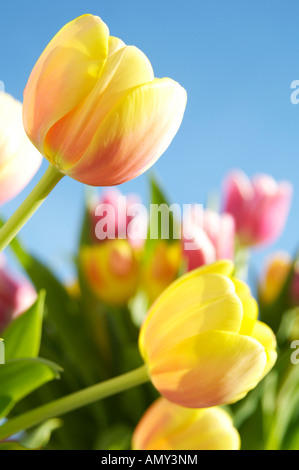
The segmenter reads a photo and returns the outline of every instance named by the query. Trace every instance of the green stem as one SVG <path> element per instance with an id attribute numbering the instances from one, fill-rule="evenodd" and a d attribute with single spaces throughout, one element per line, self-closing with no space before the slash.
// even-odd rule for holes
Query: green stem
<path id="1" fill-rule="evenodd" d="M 45 173 L 29 195 L 25 200 L 0 230 L 0 253 L 6 247 L 17 234 L 43 202 L 52 190 L 64 175 L 58 170 L 50 164 Z"/>
<path id="2" fill-rule="evenodd" d="M 69 412 L 131 388 L 149 381 L 149 376 L 147 366 L 145 365 L 138 369 L 101 383 L 71 394 L 25 413 L 8 421 L 0 427 L 0 441 L 4 440 L 13 435 L 37 425 L 46 420 L 54 417 L 58 417 Z"/>

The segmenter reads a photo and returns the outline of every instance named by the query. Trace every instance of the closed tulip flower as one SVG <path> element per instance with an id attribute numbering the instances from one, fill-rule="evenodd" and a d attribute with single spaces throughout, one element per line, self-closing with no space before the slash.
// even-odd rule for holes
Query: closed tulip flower
<path id="1" fill-rule="evenodd" d="M 292 266 L 292 262 L 291 258 L 288 253 L 280 252 L 270 256 L 267 261 L 264 274 L 262 279 L 259 285 L 259 290 L 260 298 L 263 304 L 272 304 L 279 295 L 281 291 L 283 286 L 286 281 L 289 274 Z"/>
<path id="2" fill-rule="evenodd" d="M 274 334 L 270 328 L 257 320 L 258 311 L 256 302 L 251 296 L 249 288 L 242 282 L 231 278 L 233 266 L 229 261 L 220 261 L 193 271 L 180 278 L 165 290 L 152 306 L 142 327 L 139 340 L 140 350 L 153 384 L 164 397 L 173 402 L 182 406 L 194 408 L 202 408 L 236 402 L 246 395 L 249 390 L 253 389 L 272 367 L 276 360 L 276 342 Z"/>
<path id="3" fill-rule="evenodd" d="M 103 302 L 109 305 L 124 305 L 136 292 L 139 280 L 139 264 L 134 250 L 130 244 L 125 240 L 114 239 L 101 244 L 89 246 L 83 246 L 79 255 L 82 272 L 91 290 L 96 297 Z"/>
<path id="4" fill-rule="evenodd" d="M 37 151 L 31 143 L 25 133 L 22 122 L 22 104 L 11 96 L 4 92 L 0 92 L 0 205 L 7 202 L 21 192 L 33 177 L 39 168 L 41 164 L 42 157 Z"/>
<path id="5" fill-rule="evenodd" d="M 224 197 L 223 210 L 233 216 L 236 226 L 236 231 L 240 241 L 243 246 L 250 246 L 270 243 L 275 241 L 279 237 L 285 226 L 290 207 L 292 196 L 292 187 L 290 183 L 285 181 L 278 183 L 271 176 L 262 174 L 255 176 L 251 181 L 242 171 L 234 171 L 226 179 L 224 185 Z"/>
<path id="6" fill-rule="evenodd" d="M 130 210 L 135 204 L 140 204 L 140 200 L 138 196 L 134 194 L 125 196 L 117 189 L 113 188 L 109 188 L 98 198 L 92 201 L 89 208 L 89 217 L 91 229 L 91 238 L 94 242 L 101 243 L 105 241 L 117 238 L 122 239 L 127 239 L 130 244 L 136 248 L 142 248 L 144 244 L 147 234 L 147 217 L 144 212 L 139 214 L 130 215 Z M 134 237 L 131 236 L 130 229 L 135 224 Z"/>
<path id="7" fill-rule="evenodd" d="M 26 311 L 35 301 L 37 297 L 36 291 L 33 287 L 27 280 L 20 276 L 16 277 L 9 273 L 5 265 L 4 258 L 0 257 L 0 332 L 14 319 Z"/>
<path id="8" fill-rule="evenodd" d="M 186 92 L 178 83 L 168 78 L 159 79 L 155 78 L 150 62 L 138 48 L 125 45 L 123 41 L 109 35 L 109 29 L 99 17 L 91 15 L 84 15 L 65 25 L 51 41 L 38 60 L 30 76 L 24 94 L 23 120 L 25 129 L 30 139 L 45 157 L 61 172 L 81 182 L 96 186 L 109 186 L 119 184 L 132 179 L 144 172 L 158 159 L 167 148 L 175 135 L 181 123 L 186 103 Z"/>
<path id="9" fill-rule="evenodd" d="M 277 300 L 282 290 L 293 267 L 293 262 L 291 256 L 286 252 L 278 252 L 268 257 L 263 276 L 259 284 L 260 301 L 265 305 L 269 305 Z M 287 294 L 288 298 L 288 307 L 299 306 L 299 267 L 298 263 L 295 263 L 292 276 Z"/>
<path id="10" fill-rule="evenodd" d="M 159 240 L 153 250 L 145 261 L 142 270 L 142 275 L 143 287 L 150 301 L 153 302 L 177 277 L 182 261 L 182 250 L 179 242 L 175 242 L 170 244 L 163 240 Z"/>
<path id="11" fill-rule="evenodd" d="M 230 417 L 225 411 L 218 407 L 206 409 L 190 409 L 181 407 L 170 402 L 162 397 L 154 402 L 142 418 L 137 427 L 133 435 L 132 445 L 134 450 L 239 450 L 240 446 L 240 438 L 238 432 L 234 427 Z"/>
<path id="12" fill-rule="evenodd" d="M 190 220 L 187 226 L 184 226 L 183 249 L 183 253 L 184 257 L 187 262 L 187 270 L 189 271 L 206 264 L 210 264 L 221 259 L 228 259 L 233 260 L 234 255 L 235 233 L 235 226 L 233 217 L 229 214 L 220 214 L 211 210 L 205 210 L 202 215 L 202 224 L 201 226 Z M 188 248 L 192 242 L 192 250 Z"/>

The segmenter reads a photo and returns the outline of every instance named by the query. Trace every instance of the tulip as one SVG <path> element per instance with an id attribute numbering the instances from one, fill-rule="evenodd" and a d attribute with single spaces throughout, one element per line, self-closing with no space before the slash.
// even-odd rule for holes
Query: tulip
<path id="1" fill-rule="evenodd" d="M 221 215 L 214 211 L 210 210 L 205 210 L 202 215 L 202 226 L 197 225 L 193 220 L 184 225 L 183 249 L 184 257 L 187 263 L 187 270 L 189 271 L 206 264 L 210 264 L 221 259 L 228 259 L 232 260 L 234 256 L 235 228 L 233 217 L 229 214 L 223 214 Z M 187 248 L 192 244 L 192 249 Z"/>
<path id="2" fill-rule="evenodd" d="M 139 339 L 139 347 L 153 384 L 166 399 L 182 406 L 193 408 L 203 408 L 236 402 L 245 396 L 249 390 L 253 389 L 273 366 L 276 360 L 276 339 L 271 329 L 263 323 L 257 320 L 258 310 L 256 302 L 251 296 L 249 288 L 242 282 L 232 278 L 233 264 L 228 261 L 219 261 L 211 265 L 194 270 L 180 278 L 165 290 L 152 306 L 142 327 Z"/>
<path id="3" fill-rule="evenodd" d="M 239 450 L 240 446 L 240 438 L 238 432 L 234 427 L 230 417 L 225 411 L 218 407 L 206 409 L 190 409 L 179 406 L 170 402 L 163 398 L 159 398 L 150 407 L 140 421 L 134 433 L 132 442 L 134 450 Z"/>
<path id="4" fill-rule="evenodd" d="M 177 278 L 182 261 L 181 248 L 180 244 L 175 242 L 171 244 L 163 240 L 158 240 L 153 250 L 145 261 L 142 272 L 143 287 L 151 303 Z"/>
<path id="5" fill-rule="evenodd" d="M 264 274 L 262 279 L 259 285 L 259 290 L 260 298 L 263 304 L 272 304 L 279 295 L 286 281 L 291 269 L 292 265 L 292 261 L 290 256 L 285 252 L 281 252 L 275 254 L 268 258 L 266 265 Z"/>
<path id="6" fill-rule="evenodd" d="M 224 185 L 224 199 L 223 210 L 229 213 L 235 218 L 236 230 L 241 245 L 246 246 L 250 246 L 274 242 L 280 235 L 285 225 L 290 207 L 292 195 L 292 187 L 290 183 L 285 181 L 278 183 L 268 175 L 257 175 L 250 181 L 246 175 L 240 171 L 234 171 L 226 179 Z"/>
<path id="7" fill-rule="evenodd" d="M 138 48 L 125 45 L 123 41 L 110 35 L 108 27 L 99 17 L 91 15 L 83 15 L 64 26 L 47 46 L 33 69 L 24 92 L 23 120 L 25 129 L 30 139 L 45 157 L 61 172 L 81 182 L 96 186 L 107 186 L 116 185 L 132 179 L 144 172 L 164 153 L 178 130 L 182 120 L 186 102 L 186 92 L 178 83 L 168 78 L 159 79 L 155 78 L 149 60 Z"/>
<path id="8" fill-rule="evenodd" d="M 11 96 L 4 92 L 0 92 L 0 204 L 4 204 L 21 192 L 33 177 L 41 165 L 42 156 L 38 153 L 25 134 L 22 122 L 22 104 Z"/>
<path id="9" fill-rule="evenodd" d="M 268 258 L 263 277 L 260 282 L 259 287 L 260 300 L 265 305 L 270 305 L 278 298 L 283 288 L 292 269 L 293 262 L 290 256 L 287 252 L 278 252 Z M 298 263 L 295 263 L 292 276 L 287 294 L 288 296 L 288 306 L 293 307 L 299 305 L 299 267 Z"/>
<path id="10" fill-rule="evenodd" d="M 115 239 L 105 243 L 89 246 L 83 246 L 79 255 L 81 268 L 86 280 L 94 295 L 103 302 L 110 305 L 125 305 L 127 302 L 136 292 L 139 280 L 139 264 L 135 252 L 129 243 L 125 240 Z"/>
<path id="11" fill-rule="evenodd" d="M 0 261 L 0 331 L 3 331 L 6 326 L 14 319 L 26 311 L 35 301 L 37 297 L 36 292 L 30 283 L 25 279 L 19 276 L 17 277 L 11 275 L 7 270 L 5 266 L 4 260 L 1 256 Z"/>
<path id="12" fill-rule="evenodd" d="M 147 218 L 144 213 L 134 215 L 130 215 L 130 209 L 136 204 L 140 204 L 139 197 L 133 194 L 126 197 L 117 189 L 113 188 L 105 191 L 100 198 L 93 201 L 89 208 L 89 216 L 91 228 L 91 237 L 93 241 L 99 243 L 106 240 L 118 238 L 123 239 L 127 239 L 132 246 L 138 248 L 142 248 L 147 235 Z M 136 223 L 137 235 L 135 238 L 135 231 L 133 237 L 130 232 L 130 226 Z"/>

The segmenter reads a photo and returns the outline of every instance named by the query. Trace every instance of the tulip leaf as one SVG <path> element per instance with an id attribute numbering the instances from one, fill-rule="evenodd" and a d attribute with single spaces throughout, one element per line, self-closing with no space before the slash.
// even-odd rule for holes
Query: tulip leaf
<path id="1" fill-rule="evenodd" d="M 150 213 L 150 218 L 148 239 L 154 242 L 158 240 L 163 239 L 170 243 L 175 239 L 175 231 L 177 227 L 176 223 L 174 220 L 173 212 L 169 209 L 170 205 L 156 177 L 152 173 L 149 178 L 150 184 L 151 198 L 150 196 L 151 207 L 160 206 L 156 209 L 164 208 L 163 214 L 159 214 L 157 218 L 153 217 L 153 213 Z M 169 226 L 168 234 L 163 234 L 162 225 L 162 218 L 164 214 L 166 219 L 168 214 L 168 228 Z M 158 236 L 153 240 L 153 234 Z M 166 222 L 164 218 L 163 220 L 164 224 Z M 167 235 L 165 239 L 165 235 Z"/>
<path id="2" fill-rule="evenodd" d="M 68 354 L 61 357 L 61 364 L 65 369 L 69 368 L 69 360 L 71 361 L 73 370 L 78 370 L 87 385 L 89 385 L 98 379 L 97 373 L 100 367 L 96 360 L 93 364 L 92 358 L 96 356 L 90 352 L 91 344 L 89 340 L 89 333 L 85 327 L 83 322 L 78 303 L 75 299 L 70 296 L 66 289 L 47 266 L 24 250 L 18 239 L 14 239 L 10 245 L 15 254 L 35 286 L 37 290 L 45 289 L 47 293 L 46 299 L 47 315 L 47 321 L 51 323 L 51 329 L 55 328 L 59 341 L 59 346 L 62 351 Z M 96 368 L 96 373 L 91 371 L 92 366 Z M 63 364 L 65 359 L 68 364 Z"/>
<path id="3" fill-rule="evenodd" d="M 6 441 L 8 442 L 4 442 L 0 443 L 0 451 L 3 450 L 14 450 L 12 451 L 21 450 L 31 450 L 21 445 L 17 442 L 11 441 Z"/>
<path id="4" fill-rule="evenodd" d="M 4 417 L 11 411 L 15 404 L 39 387 L 48 382 L 59 377 L 60 367 L 53 363 L 39 358 L 27 358 L 25 359 L 16 359 L 8 361 L 6 364 L 0 366 L 0 417 Z"/>
<path id="5" fill-rule="evenodd" d="M 63 421 L 59 419 L 50 419 L 45 422 L 32 431 L 27 433 L 25 437 L 21 440 L 21 444 L 30 449 L 34 449 L 43 448 L 47 445 L 50 440 L 53 431 L 59 428 L 63 425 Z"/>
<path id="6" fill-rule="evenodd" d="M 45 291 L 41 291 L 35 303 L 30 307 L 28 311 L 21 315 L 11 322 L 2 335 L 5 341 L 5 355 L 6 361 L 13 359 L 34 357 L 38 356 L 40 347 L 42 331 L 42 325 L 45 297 Z"/>

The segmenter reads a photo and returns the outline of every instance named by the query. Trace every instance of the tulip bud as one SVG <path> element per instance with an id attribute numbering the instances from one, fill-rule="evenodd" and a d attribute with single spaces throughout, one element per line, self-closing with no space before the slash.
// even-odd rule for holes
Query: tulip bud
<path id="1" fill-rule="evenodd" d="M 290 207 L 292 195 L 292 185 L 288 182 L 283 182 L 277 183 L 273 178 L 268 175 L 257 175 L 250 181 L 244 173 L 237 171 L 230 174 L 226 179 L 224 185 L 224 202 L 223 207 L 224 211 L 230 213 L 235 220 L 237 234 L 242 245 L 249 246 L 270 243 L 275 241 L 280 235 L 284 228 Z"/>
<path id="2" fill-rule="evenodd" d="M 178 274 L 182 259 L 180 243 L 168 243 L 163 240 L 159 240 L 153 250 L 145 261 L 142 274 L 143 287 L 150 301 L 153 302 L 165 289 L 165 288 L 175 280 Z"/>
<path id="3" fill-rule="evenodd" d="M 266 265 L 264 274 L 262 279 L 259 285 L 259 291 L 261 302 L 266 305 L 268 305 L 275 301 L 275 300 L 279 295 L 286 281 L 291 269 L 292 265 L 292 261 L 290 256 L 285 252 L 281 252 L 275 254 L 268 258 Z"/>
<path id="4" fill-rule="evenodd" d="M 100 243 L 106 240 L 118 238 L 123 239 L 127 239 L 132 246 L 136 248 L 142 248 L 146 239 L 147 231 L 147 218 L 144 213 L 130 215 L 131 210 L 135 205 L 140 204 L 140 200 L 138 196 L 133 194 L 124 197 L 118 189 L 112 188 L 103 193 L 101 198 L 93 201 L 89 209 L 89 214 L 91 230 L 91 237 L 95 243 Z M 137 237 L 134 229 L 134 239 L 130 232 L 130 228 L 134 223 L 136 226 Z"/>
<path id="5" fill-rule="evenodd" d="M 257 320 L 258 311 L 256 302 L 251 296 L 249 288 L 242 282 L 231 278 L 234 266 L 228 261 L 220 261 L 210 265 L 194 270 L 180 278 L 166 289 L 152 306 L 142 327 L 139 339 L 139 347 L 154 386 L 168 400 L 180 405 L 193 408 L 202 408 L 236 402 L 245 396 L 249 390 L 253 389 L 264 376 L 273 366 L 276 360 L 276 340 L 271 328 Z"/>
<path id="6" fill-rule="evenodd" d="M 261 302 L 265 305 L 270 305 L 277 299 L 281 292 L 292 269 L 292 260 L 288 253 L 284 252 L 278 252 L 268 258 L 263 277 L 259 285 L 259 291 Z M 288 300 L 288 307 L 299 306 L 299 263 L 295 263 L 293 272 L 288 291 L 287 290 Z"/>
<path id="7" fill-rule="evenodd" d="M 3 92 L 0 92 L 0 204 L 7 202 L 21 192 L 33 177 L 39 168 L 41 163 L 41 157 L 29 140 L 25 134 L 22 122 L 22 104 L 11 96 Z"/>
<path id="8" fill-rule="evenodd" d="M 82 247 L 79 255 L 82 272 L 91 290 L 99 300 L 110 305 L 124 305 L 136 292 L 139 279 L 139 264 L 134 250 L 126 240 L 120 240 L 116 239 L 108 242 L 96 245 Z"/>
<path id="9" fill-rule="evenodd" d="M 188 224 L 184 224 L 183 250 L 184 256 L 187 262 L 187 270 L 189 271 L 206 264 L 210 264 L 221 259 L 228 259 L 232 260 L 234 256 L 235 228 L 233 217 L 229 214 L 223 214 L 221 215 L 214 211 L 210 210 L 205 210 L 202 215 L 202 226 L 197 225 L 193 219 Z M 192 249 L 188 249 L 191 243 L 192 243 Z"/>
<path id="10" fill-rule="evenodd" d="M 14 319 L 26 311 L 35 301 L 37 297 L 36 292 L 30 283 L 25 279 L 20 277 L 14 277 L 5 269 L 4 260 L 1 256 L 0 261 L 0 331 L 3 331 L 6 326 Z"/>
<path id="11" fill-rule="evenodd" d="M 240 446 L 240 437 L 237 431 L 234 427 L 230 417 L 225 411 L 218 407 L 206 409 L 190 409 L 181 407 L 170 402 L 163 398 L 160 398 L 153 403 L 142 418 L 137 427 L 134 433 L 132 442 L 134 450 L 239 450 Z"/>
<path id="12" fill-rule="evenodd" d="M 155 79 L 149 59 L 136 47 L 125 45 L 120 39 L 110 36 L 108 27 L 99 17 L 91 15 L 83 15 L 64 26 L 52 40 L 39 58 L 31 74 L 24 93 L 24 103 L 23 118 L 25 130 L 33 143 L 48 160 L 62 172 L 81 182 L 96 186 L 110 186 L 119 184 L 132 179 L 144 172 L 164 153 L 178 130 L 182 120 L 186 103 L 186 92 L 178 83 L 168 78 Z"/>

